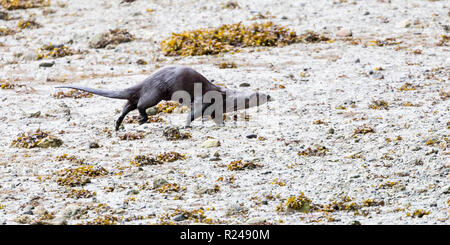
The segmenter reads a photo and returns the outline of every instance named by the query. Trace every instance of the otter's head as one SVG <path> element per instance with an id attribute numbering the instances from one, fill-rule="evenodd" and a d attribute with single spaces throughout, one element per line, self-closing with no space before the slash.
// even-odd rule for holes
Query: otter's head
<path id="1" fill-rule="evenodd" d="M 250 92 L 232 91 L 228 90 L 225 95 L 224 99 L 225 105 L 225 112 L 237 111 L 238 110 L 245 109 L 261 105 L 274 100 L 271 96 L 263 93 L 257 92 Z"/>

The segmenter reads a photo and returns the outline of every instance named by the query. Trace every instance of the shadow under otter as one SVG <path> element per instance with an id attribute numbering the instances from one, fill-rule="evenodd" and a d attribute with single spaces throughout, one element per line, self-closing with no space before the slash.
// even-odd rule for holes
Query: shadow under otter
<path id="1" fill-rule="evenodd" d="M 62 86 L 56 88 L 68 88 L 80 90 L 92 93 L 98 95 L 111 98 L 128 100 L 116 122 L 115 129 L 118 130 L 123 120 L 128 113 L 133 110 L 138 109 L 140 115 L 139 124 L 147 122 L 148 116 L 145 109 L 155 106 L 162 100 L 171 101 L 176 101 L 183 105 L 190 107 L 191 111 L 186 123 L 187 128 L 197 118 L 210 115 L 217 125 L 223 124 L 223 113 L 235 111 L 261 105 L 272 100 L 270 96 L 262 93 L 237 91 L 218 86 L 211 83 L 203 76 L 192 68 L 181 66 L 168 66 L 158 70 L 141 82 L 133 86 L 120 91 L 113 91 L 96 89 L 74 85 Z"/>

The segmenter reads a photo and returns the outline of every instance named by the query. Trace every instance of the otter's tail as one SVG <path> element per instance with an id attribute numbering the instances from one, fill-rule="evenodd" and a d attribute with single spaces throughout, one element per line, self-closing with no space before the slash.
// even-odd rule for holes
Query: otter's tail
<path id="1" fill-rule="evenodd" d="M 84 91 L 98 95 L 111 98 L 120 99 L 128 99 L 130 98 L 130 94 L 126 91 L 125 90 L 119 91 L 115 91 L 103 90 L 85 87 L 81 86 L 74 85 L 70 85 L 68 86 L 58 86 L 55 88 L 68 88 L 75 89 L 79 90 Z"/>

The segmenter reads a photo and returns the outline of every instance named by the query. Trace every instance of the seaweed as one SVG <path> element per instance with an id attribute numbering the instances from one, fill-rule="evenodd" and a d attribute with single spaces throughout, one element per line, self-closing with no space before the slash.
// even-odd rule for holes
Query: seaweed
<path id="1" fill-rule="evenodd" d="M 389 110 L 389 105 L 387 101 L 383 100 L 374 100 L 369 104 L 368 108 L 371 109 L 380 110 L 384 109 L 385 110 Z"/>
<path id="2" fill-rule="evenodd" d="M 50 5 L 51 1 L 49 0 L 0 0 L 0 4 L 6 9 L 9 10 L 24 9 L 33 8 L 46 7 Z"/>
<path id="3" fill-rule="evenodd" d="M 20 29 L 36 29 L 41 27 L 41 23 L 40 25 L 34 18 L 31 18 L 27 20 L 19 20 L 17 27 Z"/>
<path id="4" fill-rule="evenodd" d="M 306 149 L 298 152 L 297 155 L 302 156 L 325 156 L 329 150 L 324 146 L 317 146 L 313 148 L 309 147 Z"/>
<path id="5" fill-rule="evenodd" d="M 190 133 L 188 132 L 182 133 L 178 128 L 168 127 L 166 128 L 165 128 L 163 132 L 163 136 L 165 136 L 167 140 L 175 140 L 184 139 L 188 139 L 192 137 Z"/>
<path id="6" fill-rule="evenodd" d="M 268 47 L 289 45 L 295 43 L 301 42 L 310 43 L 325 41 L 330 40 L 325 36 L 309 31 L 302 35 L 297 35 L 296 32 L 291 30 L 286 27 L 280 26 L 269 21 L 265 23 L 257 23 L 250 25 L 245 25 L 240 22 L 236 24 L 226 24 L 216 28 L 206 29 L 199 29 L 191 31 L 185 31 L 182 33 L 172 33 L 171 37 L 162 41 L 161 45 L 164 55 L 169 56 L 188 56 L 211 55 L 234 50 L 239 48 L 265 46 Z"/>
<path id="7" fill-rule="evenodd" d="M 0 36 L 3 36 L 12 35 L 16 33 L 14 30 L 8 28 L 0 27 Z"/>
<path id="8" fill-rule="evenodd" d="M 91 165 L 83 165 L 76 168 L 68 168 L 56 171 L 56 175 L 59 177 L 56 181 L 59 185 L 72 187 L 77 186 L 82 186 L 90 182 L 90 178 L 102 176 L 107 175 L 108 171 L 102 167 L 95 167 Z"/>
<path id="9" fill-rule="evenodd" d="M 93 94 L 88 92 L 77 90 L 74 89 L 67 92 L 60 91 L 53 94 L 52 96 L 58 99 L 65 98 L 72 98 L 76 99 L 83 98 L 89 98 L 93 97 Z"/>
<path id="10" fill-rule="evenodd" d="M 354 130 L 354 134 L 352 135 L 361 134 L 375 133 L 375 130 L 371 127 L 367 125 L 363 124 L 365 125 L 362 125 L 358 127 Z"/>
<path id="11" fill-rule="evenodd" d="M 145 134 L 140 132 L 132 133 L 134 132 L 128 132 L 121 135 L 118 135 L 119 139 L 122 140 L 134 140 L 143 139 L 145 136 Z"/>
<path id="12" fill-rule="evenodd" d="M 227 165 L 227 169 L 231 171 L 235 171 L 249 169 L 253 169 L 258 168 L 263 166 L 254 163 L 250 161 L 234 160 L 236 161 L 233 161 L 228 164 Z"/>
<path id="13" fill-rule="evenodd" d="M 58 45 L 48 44 L 50 45 L 45 45 L 38 49 L 38 53 L 37 58 L 38 60 L 51 57 L 54 58 L 58 58 L 66 56 L 70 56 L 76 54 L 77 52 L 64 45 Z"/>
<path id="14" fill-rule="evenodd" d="M 62 140 L 52 135 L 51 134 L 50 132 L 46 131 L 42 131 L 38 129 L 34 132 L 21 133 L 18 138 L 14 140 L 11 144 L 11 146 L 19 148 L 33 148 L 38 147 L 42 148 L 57 147 L 61 146 L 64 142 Z"/>

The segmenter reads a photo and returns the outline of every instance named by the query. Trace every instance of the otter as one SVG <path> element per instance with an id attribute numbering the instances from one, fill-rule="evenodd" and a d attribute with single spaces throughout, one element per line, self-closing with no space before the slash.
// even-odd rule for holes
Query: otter
<path id="1" fill-rule="evenodd" d="M 140 115 L 139 124 L 143 124 L 147 122 L 148 116 L 145 109 L 155 106 L 161 101 L 177 101 L 183 105 L 187 105 L 191 110 L 186 123 L 185 127 L 190 127 L 191 122 L 200 117 L 208 115 L 219 125 L 223 124 L 222 117 L 222 113 L 240 110 L 260 105 L 273 100 L 269 95 L 257 92 L 245 92 L 232 90 L 213 84 L 201 74 L 193 69 L 188 67 L 175 65 L 162 68 L 156 71 L 141 82 L 131 87 L 118 91 L 103 90 L 74 85 L 58 86 L 55 88 L 69 88 L 83 91 L 110 98 L 128 100 L 115 124 L 115 130 L 117 131 L 128 113 L 136 109 L 138 110 Z"/>

